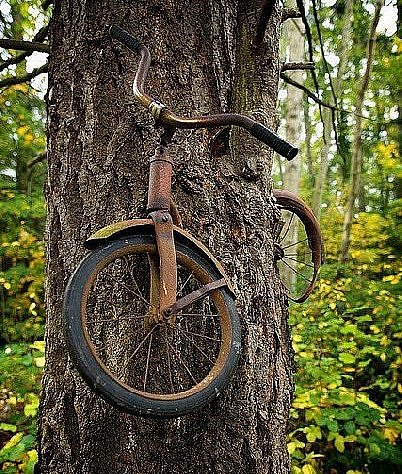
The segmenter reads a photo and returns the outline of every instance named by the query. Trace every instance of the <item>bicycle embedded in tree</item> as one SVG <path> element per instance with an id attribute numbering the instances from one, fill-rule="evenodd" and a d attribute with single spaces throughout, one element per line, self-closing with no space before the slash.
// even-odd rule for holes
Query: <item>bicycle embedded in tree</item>
<path id="1" fill-rule="evenodd" d="M 163 132 L 150 165 L 147 211 L 148 218 L 121 222 L 105 227 L 86 240 L 86 247 L 92 251 L 79 265 L 72 275 L 66 289 L 63 308 L 64 330 L 71 357 L 82 376 L 92 388 L 109 402 L 124 411 L 145 416 L 169 417 L 187 414 L 207 404 L 221 392 L 228 382 L 238 362 L 241 347 L 240 324 L 234 301 L 235 297 L 229 280 L 222 267 L 205 246 L 183 229 L 177 209 L 171 197 L 171 182 L 173 162 L 167 150 L 177 128 L 189 129 L 236 125 L 242 127 L 286 158 L 291 160 L 298 151 L 261 124 L 240 114 L 224 114 L 186 118 L 175 115 L 170 109 L 144 92 L 144 85 L 150 64 L 150 54 L 147 48 L 118 26 L 110 28 L 111 36 L 142 56 L 133 85 L 134 96 L 144 107 L 148 108 L 163 128 Z M 278 205 L 292 211 L 292 196 L 280 196 L 277 192 Z M 309 236 L 310 247 L 316 252 L 318 238 Z M 310 293 L 316 277 L 316 271 L 309 289 Z M 293 210 L 298 217 L 304 216 L 302 212 Z"/>

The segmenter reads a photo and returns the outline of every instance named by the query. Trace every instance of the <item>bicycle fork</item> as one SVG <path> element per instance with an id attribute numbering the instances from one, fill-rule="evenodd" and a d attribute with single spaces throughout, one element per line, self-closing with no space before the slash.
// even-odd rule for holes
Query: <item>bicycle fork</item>
<path id="1" fill-rule="evenodd" d="M 150 320 L 156 323 L 161 322 L 165 318 L 173 325 L 178 312 L 194 302 L 203 298 L 212 291 L 228 284 L 225 277 L 205 285 L 176 301 L 177 289 L 177 269 L 176 252 L 174 238 L 174 225 L 181 227 L 181 220 L 171 196 L 171 185 L 173 162 L 169 155 L 167 146 L 162 143 L 156 148 L 154 156 L 150 160 L 149 186 L 148 193 L 147 211 L 154 224 L 158 255 L 149 255 L 149 260 L 151 280 L 150 287 L 150 306 L 149 310 Z"/>
<path id="2" fill-rule="evenodd" d="M 176 302 L 177 284 L 177 270 L 176 255 L 173 232 L 173 219 L 170 212 L 171 194 L 171 183 L 173 163 L 166 146 L 162 144 L 156 148 L 154 156 L 150 160 L 149 184 L 148 193 L 147 211 L 154 224 L 157 245 L 158 255 L 150 255 L 149 260 L 151 280 L 150 287 L 150 312 L 154 320 L 158 321 L 168 308 Z"/>

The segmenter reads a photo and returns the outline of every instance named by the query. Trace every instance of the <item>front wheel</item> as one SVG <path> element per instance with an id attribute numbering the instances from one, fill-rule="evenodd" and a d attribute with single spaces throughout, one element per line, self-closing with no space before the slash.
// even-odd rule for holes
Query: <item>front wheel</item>
<path id="1" fill-rule="evenodd" d="M 64 302 L 64 328 L 70 354 L 82 376 L 92 388 L 109 402 L 125 412 L 146 416 L 163 417 L 180 416 L 191 412 L 205 405 L 218 395 L 227 383 L 238 361 L 240 350 L 240 323 L 231 292 L 225 287 L 211 291 L 200 301 L 195 302 L 178 313 L 174 323 L 155 318 L 156 309 L 152 303 L 150 295 L 151 279 L 150 260 L 157 255 L 155 236 L 144 231 L 142 235 L 134 235 L 120 238 L 98 248 L 82 261 L 70 279 L 66 290 Z M 207 254 L 185 242 L 176 242 L 178 281 L 178 298 L 222 277 Z"/>

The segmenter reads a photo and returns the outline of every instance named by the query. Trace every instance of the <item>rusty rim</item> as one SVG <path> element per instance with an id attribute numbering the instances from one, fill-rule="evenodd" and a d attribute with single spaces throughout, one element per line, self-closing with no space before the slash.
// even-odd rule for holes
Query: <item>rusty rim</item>
<path id="1" fill-rule="evenodd" d="M 281 210 L 281 217 L 275 228 L 274 258 L 280 274 L 281 280 L 290 299 L 299 303 L 304 302 L 313 290 L 318 276 L 319 270 L 324 258 L 322 238 L 319 225 L 314 215 L 302 199 L 292 193 L 282 190 L 274 190 L 274 196 L 276 197 L 278 206 Z M 292 224 L 296 224 L 296 233 L 291 235 Z"/>
<path id="2" fill-rule="evenodd" d="M 127 258 L 132 259 L 134 265 L 138 265 L 138 260 L 156 253 L 155 244 L 126 245 L 105 258 L 94 268 L 83 289 L 83 297 L 81 307 L 81 322 L 84 335 L 91 353 L 104 372 L 125 389 L 141 396 L 158 400 L 175 400 L 188 397 L 201 391 L 214 381 L 222 370 L 230 352 L 232 341 L 230 315 L 222 292 L 218 290 L 211 292 L 201 304 L 205 313 L 192 311 L 186 307 L 185 314 L 179 314 L 172 329 L 168 324 L 154 323 L 148 302 L 147 310 L 128 316 L 130 304 L 137 312 L 139 300 L 145 309 L 146 294 L 138 293 L 140 287 L 132 273 L 137 302 L 134 305 L 132 296 L 127 297 L 128 277 L 132 271 L 127 262 Z M 213 281 L 207 271 L 187 255 L 177 251 L 179 273 L 187 274 L 187 281 L 180 280 L 179 292 L 189 291 L 194 284 L 204 285 Z M 106 274 L 106 269 L 117 265 L 122 267 L 122 273 L 112 278 L 121 278 L 124 272 L 125 277 L 123 281 L 111 280 Z M 177 354 L 179 341 L 186 348 Z M 165 389 L 159 394 L 156 388 L 165 383 Z M 202 334 L 190 328 L 204 328 Z M 102 297 L 98 299 L 97 292 L 103 288 Z M 173 347 L 173 337 L 181 336 Z M 101 317 L 97 311 L 104 308 Z M 118 289 L 119 283 L 125 290 Z M 140 275 L 146 281 L 143 271 Z M 112 273 L 117 271 L 116 267 L 112 269 Z M 172 370 L 173 362 L 177 367 Z M 179 360 L 185 356 L 187 360 Z M 112 329 L 121 326 L 118 330 Z"/>

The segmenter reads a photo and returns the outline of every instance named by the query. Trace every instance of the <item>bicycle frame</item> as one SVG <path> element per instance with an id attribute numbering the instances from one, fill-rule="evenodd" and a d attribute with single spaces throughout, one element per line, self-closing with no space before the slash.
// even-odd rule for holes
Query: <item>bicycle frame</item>
<path id="1" fill-rule="evenodd" d="M 168 152 L 168 146 L 173 136 L 174 129 L 166 126 L 161 138 L 161 143 L 156 147 L 154 156 L 150 158 L 147 210 L 150 218 L 125 221 L 108 226 L 98 231 L 87 239 L 86 246 L 93 249 L 101 242 L 129 230 L 146 225 L 154 225 L 158 255 L 149 257 L 151 279 L 150 288 L 150 303 L 149 314 L 156 322 L 166 317 L 173 325 L 175 318 L 175 314 L 203 297 L 215 289 L 226 286 L 234 293 L 230 282 L 221 265 L 212 255 L 206 247 L 181 228 L 181 219 L 171 195 L 171 183 L 173 167 L 173 161 Z M 177 287 L 177 270 L 175 240 L 175 234 L 185 238 L 209 256 L 214 263 L 222 278 L 206 285 L 176 301 Z"/>
<path id="2" fill-rule="evenodd" d="M 144 91 L 144 87 L 151 61 L 150 53 L 147 47 L 118 26 L 114 25 L 110 29 L 110 34 L 124 44 L 141 57 L 133 84 L 134 97 L 146 108 L 150 111 L 158 123 L 164 127 L 164 132 L 161 137 L 161 141 L 150 161 L 147 211 L 154 227 L 157 245 L 158 255 L 149 258 L 151 274 L 151 306 L 159 308 L 156 318 L 171 317 L 174 322 L 174 314 L 199 299 L 214 289 L 227 285 L 228 279 L 222 270 L 223 278 L 205 286 L 176 301 L 177 285 L 177 274 L 176 253 L 174 241 L 174 228 L 181 226 L 180 217 L 171 197 L 171 183 L 173 162 L 168 153 L 168 146 L 171 141 L 176 128 L 192 129 L 197 128 L 208 128 L 229 125 L 239 126 L 247 130 L 255 137 L 269 146 L 289 160 L 296 156 L 298 150 L 263 125 L 248 117 L 238 114 L 229 113 L 185 118 L 175 114 L 164 104 L 153 98 Z M 104 229 L 100 232 L 110 235 L 120 231 Z M 93 242 L 98 238 L 94 236 L 88 239 Z"/>

